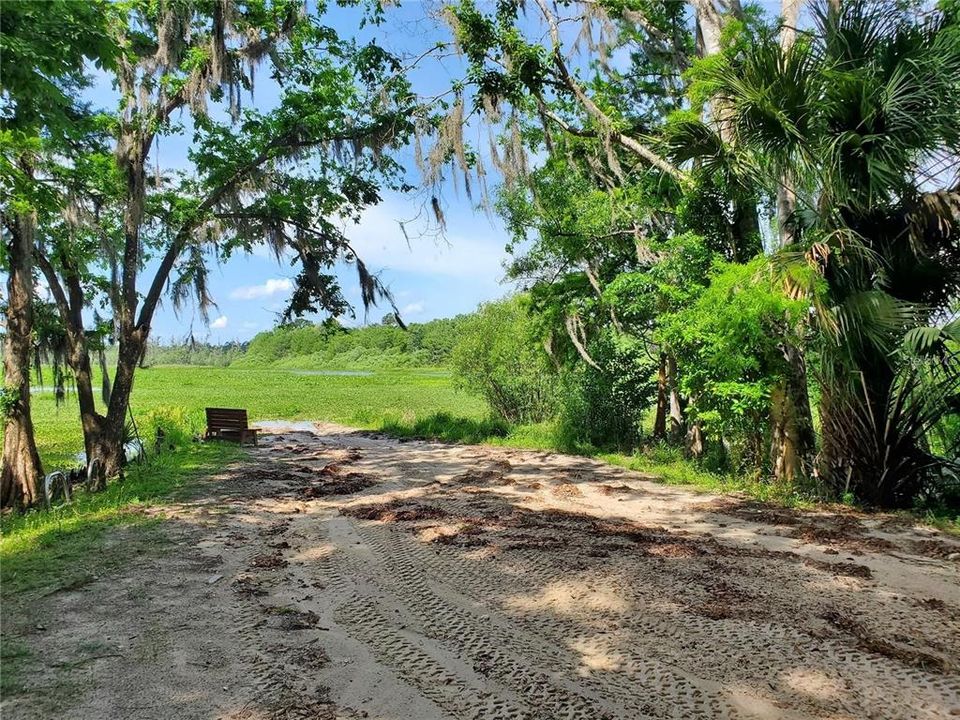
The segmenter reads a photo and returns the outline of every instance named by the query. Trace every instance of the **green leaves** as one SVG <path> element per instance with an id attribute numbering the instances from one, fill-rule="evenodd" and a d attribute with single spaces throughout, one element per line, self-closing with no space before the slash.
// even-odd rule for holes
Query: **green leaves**
<path id="1" fill-rule="evenodd" d="M 482 64 L 488 52 L 496 48 L 498 43 L 498 35 L 496 26 L 491 19 L 479 11 L 473 0 L 464 0 L 448 10 L 450 17 L 454 22 L 454 30 L 457 42 L 469 60 L 475 64 Z"/>
<path id="2" fill-rule="evenodd" d="M 950 363 L 960 363 L 960 317 L 940 327 L 913 327 L 904 334 L 900 350 L 908 355 L 926 358 L 941 358 Z M 960 365 L 955 365 L 955 370 L 960 374 Z"/>
<path id="3" fill-rule="evenodd" d="M 713 266 L 709 284 L 694 301 L 678 306 L 674 313 L 660 316 L 657 337 L 678 359 L 684 394 L 697 398 L 694 411 L 699 415 L 709 412 L 714 432 L 741 432 L 746 425 L 755 425 L 768 416 L 771 389 L 789 369 L 784 356 L 785 344 L 801 345 L 803 341 L 804 321 L 809 305 L 808 301 L 787 299 L 765 259 L 758 258 L 745 265 L 718 261 Z"/>
<path id="4" fill-rule="evenodd" d="M 69 0 L 50 0 L 43 2 L 28 0 L 8 0 L 4 2 L 0 34 L 0 53 L 3 59 L 3 86 L 5 101 L 0 107 L 0 114 L 9 128 L 38 133 L 42 127 L 47 133 L 57 134 L 69 131 L 79 89 L 86 84 L 85 62 L 89 61 L 99 67 L 111 67 L 118 49 L 109 34 L 108 27 L 113 10 L 107 0 L 90 0 L 86 2 L 73 2 Z"/>
<path id="5" fill-rule="evenodd" d="M 0 387 L 0 418 L 6 419 L 15 410 L 20 399 L 19 388 L 12 386 L 4 385 Z"/>
<path id="6" fill-rule="evenodd" d="M 460 331 L 460 338 L 453 352 L 452 361 L 458 383 L 463 389 L 482 396 L 497 415 L 507 421 L 524 423 L 544 421 L 553 413 L 556 392 L 555 380 L 550 371 L 547 357 L 540 347 L 527 311 L 528 301 L 524 296 L 518 296 L 511 299 L 482 305 L 476 314 L 465 319 Z"/>

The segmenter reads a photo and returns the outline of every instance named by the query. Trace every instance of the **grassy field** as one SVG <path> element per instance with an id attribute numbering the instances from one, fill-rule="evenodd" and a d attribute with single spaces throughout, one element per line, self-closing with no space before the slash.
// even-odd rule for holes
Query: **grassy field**
<path id="1" fill-rule="evenodd" d="M 363 428 L 383 430 L 397 436 L 429 437 L 451 442 L 487 443 L 537 449 L 552 449 L 595 454 L 591 448 L 558 447 L 551 424 L 511 426 L 490 419 L 484 401 L 454 388 L 450 374 L 444 370 L 420 369 L 387 370 L 356 374 L 318 374 L 314 371 L 261 368 L 254 369 L 189 366 L 160 366 L 139 370 L 131 405 L 137 423 L 148 437 L 151 412 L 160 409 L 183 409 L 196 433 L 203 430 L 203 408 L 209 406 L 246 407 L 252 420 L 283 419 L 326 420 Z M 75 398 L 70 394 L 58 408 L 50 391 L 34 395 L 33 413 L 40 452 L 47 469 L 76 465 L 75 454 L 83 449 Z M 746 479 L 705 473 L 691 466 L 678 454 L 665 451 L 633 456 L 610 454 L 603 456 L 609 462 L 664 476 L 668 481 L 716 490 L 745 490 L 754 494 L 769 494 L 770 486 L 761 484 L 754 489 Z"/>
<path id="2" fill-rule="evenodd" d="M 490 419 L 484 401 L 454 388 L 450 374 L 443 370 L 419 369 L 388 370 L 351 374 L 319 374 L 315 371 L 257 368 L 222 368 L 195 366 L 156 366 L 139 371 L 131 405 L 139 427 L 149 436 L 150 413 L 159 409 L 184 409 L 195 432 L 202 432 L 204 406 L 246 407 L 252 419 L 326 420 L 363 428 L 383 430 L 397 436 L 437 438 L 449 442 L 485 443 L 525 448 L 561 450 L 594 456 L 593 448 L 558 447 L 551 423 L 511 427 Z M 718 491 L 742 490 L 795 505 L 796 498 L 773 497 L 770 486 L 743 478 L 702 472 L 683 460 L 679 453 L 665 449 L 641 455 L 604 454 L 606 461 L 662 476 L 669 482 Z M 83 448 L 74 396 L 70 395 L 60 407 L 56 406 L 52 392 L 35 394 L 33 412 L 39 447 L 46 469 L 76 465 L 75 455 Z"/>
<path id="3" fill-rule="evenodd" d="M 470 421 L 482 421 L 488 412 L 481 400 L 454 389 L 448 373 L 440 370 L 415 369 L 355 375 L 299 373 L 287 370 L 221 368 L 190 366 L 149 367 L 138 372 L 131 404 L 135 418 L 141 426 L 147 426 L 150 412 L 163 407 L 183 408 L 187 411 L 197 432 L 203 428 L 203 408 L 209 406 L 247 408 L 251 420 L 280 419 L 326 420 L 364 428 L 379 428 L 385 424 L 410 426 L 439 412 Z M 74 457 L 83 447 L 75 396 L 71 395 L 58 407 L 51 392 L 34 394 L 33 413 L 39 449 L 46 469 L 76 464 Z"/>

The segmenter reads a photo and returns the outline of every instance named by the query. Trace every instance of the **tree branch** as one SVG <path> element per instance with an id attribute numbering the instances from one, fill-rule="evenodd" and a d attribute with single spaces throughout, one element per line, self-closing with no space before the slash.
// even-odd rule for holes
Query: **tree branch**
<path id="1" fill-rule="evenodd" d="M 586 93 L 569 71 L 563 58 L 561 50 L 562 44 L 556 18 L 547 7 L 546 0 L 535 0 L 548 24 L 551 38 L 554 46 L 554 62 L 561 79 L 580 104 L 602 127 L 605 135 L 625 149 L 640 157 L 653 166 L 670 175 L 680 182 L 684 182 L 688 179 L 685 174 L 667 160 L 639 141 L 616 130 L 611 119 Z"/>
<path id="2" fill-rule="evenodd" d="M 271 143 L 249 162 L 236 170 L 233 175 L 211 191 L 180 229 L 162 259 L 159 267 L 142 305 L 137 325 L 143 327 L 148 326 L 176 260 L 185 247 L 189 236 L 201 222 L 206 214 L 219 202 L 228 191 L 268 160 L 276 156 L 279 151 L 293 151 L 330 142 L 353 140 L 361 138 L 370 133 L 371 127 L 364 127 L 353 132 L 302 141 L 298 141 L 289 134 Z"/>
<path id="3" fill-rule="evenodd" d="M 33 254 L 35 261 L 47 282 L 48 286 L 60 313 L 61 318 L 65 325 L 69 325 L 70 321 L 70 306 L 63 288 L 54 267 L 47 257 L 36 247 Z"/>
<path id="4" fill-rule="evenodd" d="M 564 326 L 571 341 L 581 358 L 596 370 L 602 371 L 601 367 L 597 364 L 589 354 L 583 342 L 578 336 L 578 332 L 582 332 L 582 327 L 577 316 L 567 316 L 564 321 Z"/>

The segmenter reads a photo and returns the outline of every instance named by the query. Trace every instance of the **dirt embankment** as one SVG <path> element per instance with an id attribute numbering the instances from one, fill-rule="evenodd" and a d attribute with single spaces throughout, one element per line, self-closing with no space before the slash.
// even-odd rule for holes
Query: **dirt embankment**
<path id="1" fill-rule="evenodd" d="M 960 713 L 960 545 L 935 533 L 856 515 L 798 513 L 657 485 L 635 473 L 556 454 L 397 441 L 321 425 L 316 432 L 267 433 L 249 461 L 203 483 L 195 500 L 163 511 L 168 520 L 156 528 L 167 548 L 90 584 L 43 598 L 33 618 L 20 626 L 45 660 L 46 669 L 29 680 L 37 691 L 5 699 L 3 718 L 473 718 L 942 718 Z"/>

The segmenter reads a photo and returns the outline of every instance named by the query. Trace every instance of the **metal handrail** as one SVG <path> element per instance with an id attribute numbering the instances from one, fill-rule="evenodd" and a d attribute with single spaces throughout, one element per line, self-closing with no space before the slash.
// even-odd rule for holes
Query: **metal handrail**
<path id="1" fill-rule="evenodd" d="M 50 509 L 53 499 L 55 482 L 59 478 L 66 503 L 72 502 L 70 484 L 65 473 L 61 471 L 55 471 L 46 475 L 43 482 L 44 498 L 47 509 Z"/>

